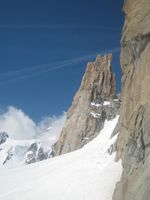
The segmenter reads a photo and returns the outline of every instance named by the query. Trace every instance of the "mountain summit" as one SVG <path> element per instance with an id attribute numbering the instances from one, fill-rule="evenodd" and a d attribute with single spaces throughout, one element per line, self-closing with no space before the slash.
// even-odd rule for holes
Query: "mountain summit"
<path id="1" fill-rule="evenodd" d="M 72 105 L 67 113 L 67 117 L 65 125 L 62 131 L 59 139 L 55 146 L 55 154 L 58 155 L 73 151 L 78 149 L 91 140 L 96 136 L 103 127 L 105 119 L 113 119 L 118 112 L 119 105 L 119 101 L 115 95 L 115 77 L 111 70 L 112 54 L 108 54 L 103 56 L 98 55 L 95 62 L 89 62 L 88 64 L 79 89 L 74 97 Z"/>

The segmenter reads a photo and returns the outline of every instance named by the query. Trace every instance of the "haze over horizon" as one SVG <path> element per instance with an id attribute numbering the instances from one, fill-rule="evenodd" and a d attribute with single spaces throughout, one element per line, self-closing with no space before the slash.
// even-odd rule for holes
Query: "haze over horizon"
<path id="1" fill-rule="evenodd" d="M 72 101 L 72 99 L 80 84 L 81 79 L 86 67 L 87 62 L 95 59 L 97 54 L 113 53 L 113 70 L 116 74 L 117 78 L 117 90 L 120 91 L 120 68 L 119 64 L 120 42 L 121 29 L 123 22 L 122 5 L 124 1 L 117 0 L 117 4 L 109 0 L 101 1 L 96 0 L 83 2 L 78 0 L 71 2 L 69 0 L 59 1 L 61 0 L 50 1 L 46 0 L 42 1 L 28 0 L 22 2 L 15 0 L 2 2 L 0 8 L 0 51 L 1 55 L 0 66 L 0 89 L 1 93 L 0 102 L 0 109 L 2 113 L 6 112 L 6 108 L 10 106 L 20 109 L 33 119 L 37 124 L 44 117 L 52 115 L 61 115 L 63 111 L 67 111 Z"/>

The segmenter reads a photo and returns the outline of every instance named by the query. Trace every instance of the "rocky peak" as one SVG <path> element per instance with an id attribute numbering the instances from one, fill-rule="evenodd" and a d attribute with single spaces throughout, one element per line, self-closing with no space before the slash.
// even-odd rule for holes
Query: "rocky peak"
<path id="1" fill-rule="evenodd" d="M 99 101 L 102 99 L 110 98 L 110 97 L 114 96 L 115 92 L 115 78 L 111 71 L 112 54 L 102 56 L 98 55 L 95 62 L 90 62 L 87 64 L 87 68 L 85 74 L 84 74 L 80 89 L 79 90 L 80 93 L 83 90 L 88 90 L 90 93 L 91 101 Z"/>
<path id="2" fill-rule="evenodd" d="M 115 77 L 111 70 L 112 54 L 108 54 L 103 56 L 97 55 L 95 62 L 89 62 L 88 64 L 79 89 L 74 97 L 72 105 L 67 113 L 67 117 L 65 125 L 62 131 L 59 139 L 55 146 L 56 155 L 58 155 L 72 151 L 73 151 L 81 147 L 86 143 L 95 137 L 103 127 L 104 122 L 106 118 L 109 118 L 108 115 L 112 115 L 115 116 L 118 111 L 119 103 L 118 99 L 114 100 L 115 96 Z"/>

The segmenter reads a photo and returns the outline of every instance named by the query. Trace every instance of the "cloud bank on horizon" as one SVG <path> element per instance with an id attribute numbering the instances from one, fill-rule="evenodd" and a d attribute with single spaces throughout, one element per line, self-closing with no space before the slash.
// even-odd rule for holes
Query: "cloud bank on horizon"
<path id="1" fill-rule="evenodd" d="M 12 106 L 9 106 L 6 111 L 1 114 L 0 117 L 0 132 L 4 132 L 3 131 L 7 132 L 9 136 L 13 139 L 19 140 L 30 139 L 42 139 L 40 140 L 48 145 L 50 145 L 55 142 L 56 142 L 63 127 L 65 122 L 66 115 L 65 111 L 62 115 L 59 116 L 45 117 L 37 124 L 27 115 L 20 109 L 18 109 Z"/>

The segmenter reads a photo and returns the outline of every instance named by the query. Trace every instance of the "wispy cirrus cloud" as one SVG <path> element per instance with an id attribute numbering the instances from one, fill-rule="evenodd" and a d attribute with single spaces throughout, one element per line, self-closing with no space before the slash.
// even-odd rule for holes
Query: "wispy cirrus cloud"
<path id="1" fill-rule="evenodd" d="M 51 63 L 34 66 L 33 66 L 29 68 L 28 67 L 23 69 L 11 71 L 6 72 L 2 73 L 0 73 L 0 78 L 5 78 L 5 79 L 1 81 L 0 86 L 6 85 L 10 83 L 15 82 L 20 80 L 29 78 L 30 77 L 40 75 L 40 74 L 48 72 L 65 68 L 70 67 L 71 67 L 75 64 L 82 63 L 80 62 L 86 61 L 90 61 L 95 58 L 97 54 L 102 54 L 100 55 L 106 54 L 110 52 L 114 53 L 119 52 L 120 48 L 119 47 L 115 47 L 115 48 L 105 50 L 96 52 L 97 53 L 86 55 L 81 57 L 77 57 L 75 58 L 62 61 L 54 62 Z"/>
<path id="2" fill-rule="evenodd" d="M 44 24 L 46 25 L 42 24 L 23 24 L 25 25 L 21 24 L 0 24 L 0 28 L 3 29 L 42 29 L 46 30 L 45 29 L 49 30 L 58 29 L 91 29 L 96 30 L 94 29 L 101 31 L 120 31 L 122 30 L 118 27 L 114 27 L 94 26 L 81 25 L 61 24 Z"/>
<path id="3" fill-rule="evenodd" d="M 49 24 L 45 25 L 31 24 L 23 24 L 25 25 L 17 24 L 3 24 L 5 25 L 0 25 L 0 28 L 6 28 L 21 29 L 55 29 L 70 28 L 74 26 L 68 25 L 63 25 L 59 24 L 53 25 L 47 25 Z"/>

